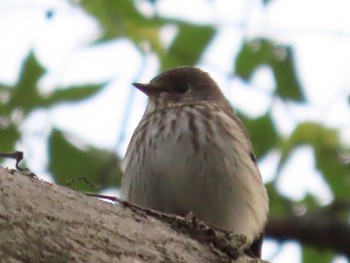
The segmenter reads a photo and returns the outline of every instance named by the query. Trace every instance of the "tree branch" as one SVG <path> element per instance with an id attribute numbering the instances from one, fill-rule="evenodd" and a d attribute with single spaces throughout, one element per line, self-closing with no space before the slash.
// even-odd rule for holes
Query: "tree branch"
<path id="1" fill-rule="evenodd" d="M 204 242 L 191 237 L 184 231 L 178 231 L 173 225 L 159 220 L 149 215 L 144 211 L 111 204 L 64 187 L 42 181 L 34 177 L 25 176 L 21 173 L 0 167 L 0 258 L 8 262 L 18 261 L 23 262 L 129 262 L 137 260 L 143 262 L 264 262 L 260 260 L 250 258 L 242 253 L 243 247 L 237 247 L 238 254 L 235 260 L 216 246 L 214 242 Z"/>
<path id="2" fill-rule="evenodd" d="M 271 219 L 266 228 L 266 237 L 274 239 L 278 241 L 296 240 L 303 244 L 313 246 L 319 249 L 331 249 L 346 256 L 350 259 L 350 226 L 348 222 L 339 220 L 336 217 L 322 216 L 318 213 L 299 217 L 293 217 L 275 218 Z"/>

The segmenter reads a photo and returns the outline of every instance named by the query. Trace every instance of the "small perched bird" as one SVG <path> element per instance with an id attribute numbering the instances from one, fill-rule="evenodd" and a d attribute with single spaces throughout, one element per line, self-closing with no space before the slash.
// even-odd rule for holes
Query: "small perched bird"
<path id="1" fill-rule="evenodd" d="M 164 72 L 152 79 L 149 84 L 133 83 L 134 86 L 148 96 L 148 103 L 144 114 L 132 136 L 122 165 L 123 173 L 121 188 L 121 194 L 123 199 L 141 206 L 164 212 L 185 216 L 191 212 L 200 219 L 215 228 L 245 235 L 250 248 L 247 250 L 254 256 L 261 257 L 262 236 L 267 219 L 268 209 L 268 197 L 260 174 L 249 138 L 244 127 L 218 86 L 206 72 L 194 67 L 179 67 Z"/>

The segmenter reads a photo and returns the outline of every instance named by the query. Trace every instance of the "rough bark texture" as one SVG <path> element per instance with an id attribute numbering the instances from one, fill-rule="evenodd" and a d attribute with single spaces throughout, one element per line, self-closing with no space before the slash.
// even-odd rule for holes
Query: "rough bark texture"
<path id="1" fill-rule="evenodd" d="M 87 196 L 64 187 L 42 181 L 36 178 L 32 178 L 16 171 L 10 170 L 0 167 L 0 262 L 143 262 L 264 262 L 241 255 L 235 260 L 209 242 L 200 242 L 186 234 L 175 230 L 171 225 L 160 221 L 144 212 L 105 202 L 93 197 Z M 241 251 L 242 247 L 236 250 Z"/>

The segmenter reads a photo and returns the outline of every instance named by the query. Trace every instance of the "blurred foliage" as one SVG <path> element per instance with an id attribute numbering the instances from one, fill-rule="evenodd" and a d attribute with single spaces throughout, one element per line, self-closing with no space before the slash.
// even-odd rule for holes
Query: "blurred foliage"
<path id="1" fill-rule="evenodd" d="M 147 17 L 138 10 L 133 1 L 117 1 L 103 0 L 99 1 L 83 0 L 79 7 L 98 21 L 102 31 L 100 37 L 88 45 L 102 44 L 120 38 L 128 38 L 143 54 L 148 50 L 158 56 L 161 70 L 172 67 L 184 65 L 194 65 L 199 62 L 205 49 L 210 45 L 218 30 L 214 24 L 194 24 L 187 21 L 173 19 L 157 16 Z M 315 166 L 329 186 L 335 200 L 349 200 L 350 173 L 349 148 L 342 143 L 338 131 L 319 123 L 307 122 L 298 124 L 289 138 L 284 138 L 275 126 L 275 122 L 270 109 L 261 116 L 253 119 L 240 113 L 241 118 L 247 127 L 258 159 L 262 159 L 274 150 L 280 154 L 276 178 L 279 179 L 281 169 L 285 166 L 293 152 L 302 145 L 307 145 L 312 148 L 316 161 Z M 104 84 L 59 88 L 48 94 L 42 94 L 38 88 L 38 80 L 46 73 L 32 52 L 23 61 L 22 69 L 15 87 L 0 85 L 0 151 L 13 151 L 21 138 L 21 125 L 31 112 L 39 109 L 55 107 L 61 103 L 76 103 L 95 95 L 104 88 Z M 57 183 L 66 185 L 70 182 L 72 188 L 83 191 L 94 191 L 119 185 L 121 176 L 118 157 L 113 152 L 93 147 L 86 142 L 82 142 L 60 130 L 53 128 L 48 139 L 49 170 Z M 278 44 L 272 38 L 245 39 L 236 58 L 229 57 L 236 76 L 249 84 L 254 73 L 263 65 L 271 69 L 276 84 L 272 96 L 283 103 L 308 103 L 303 91 L 295 65 L 293 50 L 290 46 Z M 316 197 L 308 192 L 303 199 L 297 202 L 285 197 L 279 190 L 275 181 L 267 185 L 271 203 L 271 216 L 297 215 L 300 207 L 305 211 L 323 209 Z M 305 247 L 302 254 L 303 262 L 328 262 L 334 257 L 333 253 L 321 252 Z M 167 46 L 160 40 L 160 31 L 166 26 L 176 26 L 176 34 L 172 42 Z M 263 0 L 266 9 L 271 0 Z M 158 1 L 149 1 L 154 8 Z M 49 18 L 53 19 L 51 9 Z"/>
<path id="2" fill-rule="evenodd" d="M 278 147 L 279 140 L 279 136 L 274 125 L 270 111 L 266 113 L 266 114 L 257 118 L 253 119 L 247 117 L 240 113 L 240 117 L 249 132 L 250 138 L 256 155 L 258 159 L 264 156 L 267 152 L 272 150 Z M 262 141 L 261 138 L 265 138 Z"/>
<path id="3" fill-rule="evenodd" d="M 191 25 L 184 23 L 178 23 L 178 32 L 174 40 L 167 51 L 162 53 L 160 57 L 161 61 L 161 70 L 167 69 L 181 65 L 195 65 L 198 61 L 208 44 L 213 37 L 215 32 L 214 28 L 209 26 L 203 26 Z M 190 43 L 197 43 L 194 45 Z"/>
<path id="4" fill-rule="evenodd" d="M 334 196 L 336 198 L 342 199 L 349 198 L 350 172 L 350 163 L 343 160 L 342 156 L 350 151 L 343 146 L 340 140 L 337 130 L 328 128 L 318 123 L 307 122 L 305 123 L 300 123 L 296 128 L 289 138 L 285 141 L 281 147 L 282 157 L 278 166 L 282 167 L 292 152 L 301 145 L 307 145 L 311 146 L 314 152 L 316 163 L 316 167 L 321 173 L 331 189 Z"/>
<path id="5" fill-rule="evenodd" d="M 276 45 L 272 40 L 266 39 L 254 39 L 252 40 L 247 40 L 244 44 L 235 61 L 235 65 L 236 73 L 244 80 L 249 80 L 257 68 L 264 65 L 269 66 L 273 72 L 276 84 L 276 95 L 281 98 L 289 100 L 293 100 L 301 102 L 305 99 L 302 92 L 302 88 L 299 82 L 294 66 L 295 65 L 291 48 L 287 46 Z"/>
<path id="6" fill-rule="evenodd" d="M 72 188 L 90 192 L 100 190 L 106 187 L 111 187 L 119 185 L 121 178 L 121 172 L 119 168 L 119 158 L 112 154 L 103 150 L 92 147 L 81 142 L 75 142 L 81 147 L 74 146 L 74 138 L 72 138 L 72 142 L 66 139 L 67 135 L 57 130 L 53 130 L 49 139 L 50 170 L 52 173 L 58 184 L 66 185 L 70 182 Z M 84 182 L 89 181 L 93 186 Z M 80 181 L 76 182 L 77 179 L 83 179 Z M 78 141 L 76 137 L 75 141 Z"/>
<path id="7" fill-rule="evenodd" d="M 268 183 L 265 185 L 269 195 L 270 203 L 274 205 L 270 205 L 270 216 L 273 217 L 278 216 L 282 216 L 286 214 L 291 214 L 292 205 L 293 203 L 288 199 L 280 194 L 273 183 Z"/>
<path id="8" fill-rule="evenodd" d="M 316 250 L 307 246 L 306 245 L 303 249 L 302 258 L 302 262 L 308 262 L 327 263 L 332 262 L 332 259 L 335 255 L 329 251 L 322 251 Z"/>
<path id="9" fill-rule="evenodd" d="M 37 61 L 31 52 L 24 60 L 18 82 L 15 87 L 9 87 L 0 84 L 0 94 L 7 98 L 0 109 L 0 138 L 3 138 L 0 143 L 0 147 L 2 151 L 9 151 L 14 149 L 15 144 L 18 140 L 20 136 L 20 125 L 31 112 L 39 109 L 53 107 L 60 103 L 74 103 L 84 99 L 97 93 L 102 87 L 101 85 L 95 85 L 77 86 L 66 89 L 58 89 L 50 94 L 41 94 L 37 86 L 38 81 L 45 72 L 45 71 Z"/>

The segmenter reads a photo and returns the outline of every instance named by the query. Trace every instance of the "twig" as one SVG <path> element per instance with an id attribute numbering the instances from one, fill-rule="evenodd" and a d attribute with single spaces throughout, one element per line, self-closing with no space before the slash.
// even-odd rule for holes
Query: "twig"
<path id="1" fill-rule="evenodd" d="M 15 159 L 16 161 L 16 166 L 15 164 L 16 169 L 20 171 L 24 171 L 26 169 L 19 166 L 19 163 L 23 160 L 23 156 L 24 156 L 23 152 L 19 151 L 14 151 L 16 152 L 0 152 L 0 157 L 4 158 L 8 158 Z"/>
<path id="2" fill-rule="evenodd" d="M 88 184 L 90 188 L 95 189 L 95 190 L 99 188 L 99 186 L 94 184 L 94 183 L 88 180 L 85 176 L 80 176 L 82 177 L 78 177 L 71 180 L 67 182 L 67 186 L 71 188 L 73 188 L 72 186 L 78 181 L 82 181 Z"/>

